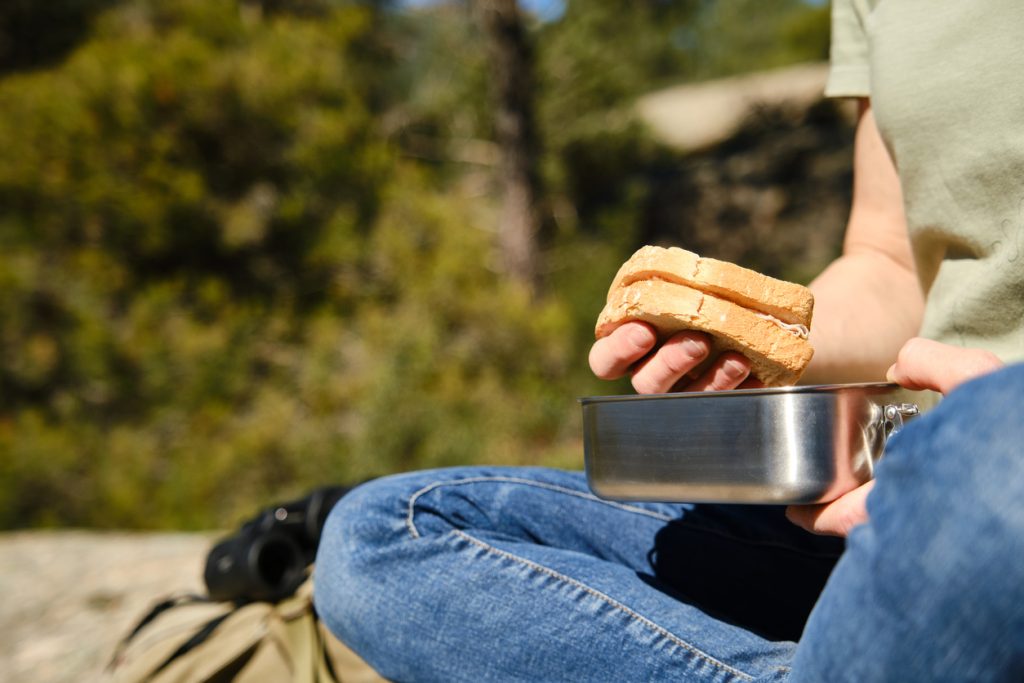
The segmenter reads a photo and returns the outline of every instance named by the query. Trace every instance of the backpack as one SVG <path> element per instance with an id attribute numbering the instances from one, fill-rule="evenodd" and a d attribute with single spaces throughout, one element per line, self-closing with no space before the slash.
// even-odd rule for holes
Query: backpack
<path id="1" fill-rule="evenodd" d="M 246 603 L 218 602 L 196 595 L 178 595 L 159 602 L 120 643 L 105 673 L 105 680 L 111 683 L 215 683 L 231 681 L 238 683 L 288 682 L 305 683 L 374 683 L 385 680 L 328 631 L 316 615 L 312 601 L 312 579 L 308 577 L 292 596 L 276 603 L 255 601 Z"/>
<path id="2" fill-rule="evenodd" d="M 214 545 L 207 557 L 204 578 L 208 595 L 175 595 L 160 601 L 119 644 L 105 673 L 109 683 L 209 683 L 233 681 L 239 683 L 285 682 L 308 683 L 367 683 L 385 680 L 328 631 L 316 614 L 312 599 L 312 566 L 326 517 L 336 502 L 350 490 L 347 486 L 327 486 L 313 491 L 303 498 L 263 509 L 236 532 Z"/>

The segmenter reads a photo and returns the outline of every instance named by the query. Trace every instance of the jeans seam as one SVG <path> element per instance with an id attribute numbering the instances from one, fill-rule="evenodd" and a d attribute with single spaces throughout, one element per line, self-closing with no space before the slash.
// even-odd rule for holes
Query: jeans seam
<path id="1" fill-rule="evenodd" d="M 578 491 L 565 487 L 523 478 L 500 476 L 488 476 L 438 481 L 423 487 L 413 493 L 408 500 L 406 519 L 406 526 L 411 536 L 418 539 L 421 535 L 415 525 L 414 515 L 416 503 L 420 497 L 439 487 L 468 484 L 497 482 L 520 484 L 557 492 L 598 503 L 629 512 L 643 515 L 669 523 L 674 517 L 617 502 L 604 500 L 594 495 Z"/>
<path id="2" fill-rule="evenodd" d="M 490 553 L 506 558 L 576 587 L 627 615 L 627 616 L 667 639 L 678 647 L 689 652 L 707 663 L 745 681 L 753 681 L 754 677 L 724 663 L 685 641 L 661 626 L 607 595 L 588 585 L 545 566 L 495 547 L 455 528 L 452 533 Z"/>

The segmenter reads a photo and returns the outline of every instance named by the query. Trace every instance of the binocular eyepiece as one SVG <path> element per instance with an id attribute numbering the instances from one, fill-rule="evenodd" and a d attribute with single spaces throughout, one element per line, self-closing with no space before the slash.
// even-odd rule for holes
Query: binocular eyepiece
<path id="1" fill-rule="evenodd" d="M 278 601 L 292 595 L 306 577 L 308 567 L 314 560 L 325 520 L 332 507 L 350 489 L 343 487 L 328 487 L 316 490 L 304 498 L 268 508 L 244 524 L 237 533 L 218 542 L 207 555 L 204 578 L 210 598 L 217 601 Z"/>

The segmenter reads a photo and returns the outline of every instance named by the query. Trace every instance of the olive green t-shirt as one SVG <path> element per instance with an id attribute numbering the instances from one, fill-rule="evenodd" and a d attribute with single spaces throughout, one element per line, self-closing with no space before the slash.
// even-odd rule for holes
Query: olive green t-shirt
<path id="1" fill-rule="evenodd" d="M 870 97 L 880 132 L 898 169 L 918 273 L 927 301 L 921 335 L 951 344 L 988 348 L 1008 362 L 1024 360 L 1024 0 L 966 0 L 955 2 L 928 0 L 833 0 L 832 68 L 825 94 L 838 97 Z"/>

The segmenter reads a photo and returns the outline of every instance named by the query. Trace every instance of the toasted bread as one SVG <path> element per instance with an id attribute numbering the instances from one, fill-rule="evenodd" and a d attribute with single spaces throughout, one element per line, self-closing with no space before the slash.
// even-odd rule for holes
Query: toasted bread
<path id="1" fill-rule="evenodd" d="M 692 287 L 746 307 L 772 316 L 786 323 L 810 327 L 813 310 L 813 296 L 806 287 L 770 277 L 725 261 L 702 257 L 692 252 L 674 247 L 644 246 L 620 267 L 609 290 L 609 298 L 617 288 L 639 281 L 659 279 Z"/>
<path id="2" fill-rule="evenodd" d="M 725 350 L 740 352 L 750 360 L 753 375 L 768 387 L 796 384 L 814 353 L 807 336 L 813 313 L 813 296 L 807 288 L 766 276 L 730 263 L 701 257 L 684 249 L 647 246 L 637 251 L 619 270 L 608 292 L 607 302 L 598 319 L 595 331 L 597 339 L 606 336 L 625 321 L 638 320 L 652 324 L 662 340 L 682 330 L 695 330 L 712 335 L 711 360 Z"/>

